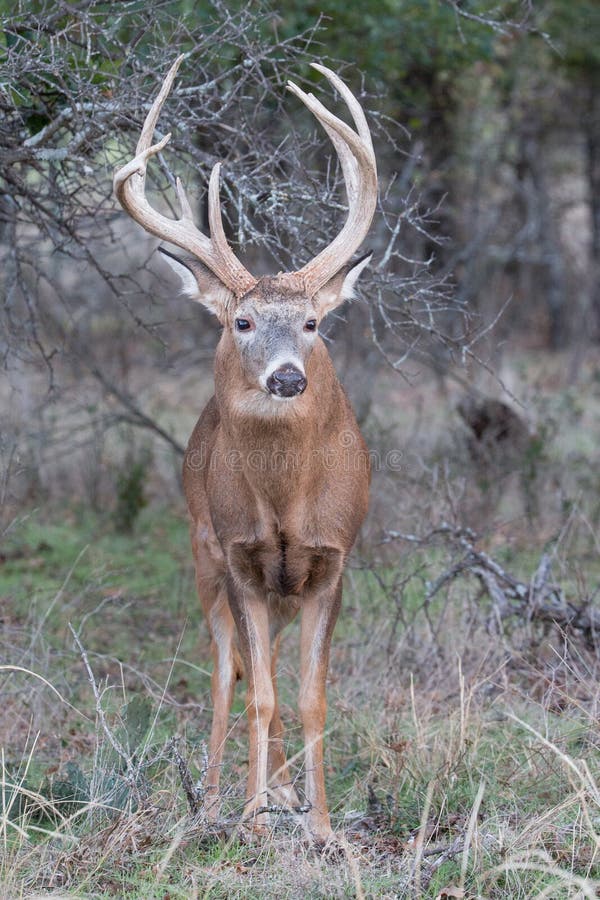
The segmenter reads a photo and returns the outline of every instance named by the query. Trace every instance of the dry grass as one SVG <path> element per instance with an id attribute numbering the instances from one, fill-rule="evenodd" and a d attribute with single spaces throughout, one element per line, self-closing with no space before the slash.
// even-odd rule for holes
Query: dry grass
<path id="1" fill-rule="evenodd" d="M 600 760 L 598 648 L 574 629 L 562 630 L 532 615 L 494 616 L 494 604 L 473 571 L 463 568 L 432 590 L 457 562 L 457 544 L 443 540 L 382 543 L 386 526 L 421 535 L 443 520 L 482 528 L 477 546 L 525 585 L 535 576 L 542 551 L 550 556 L 553 579 L 569 601 L 593 600 L 598 580 L 598 502 L 588 482 L 595 460 L 559 427 L 569 403 L 554 393 L 551 403 L 562 440 L 538 460 L 540 483 L 555 486 L 543 493 L 535 522 L 526 522 L 519 480 L 509 478 L 485 511 L 485 489 L 466 480 L 469 460 L 461 434 L 424 422 L 418 402 L 405 423 L 406 465 L 398 477 L 382 470 L 375 478 L 372 522 L 347 574 L 345 600 L 332 651 L 326 755 L 328 793 L 339 844 L 336 853 L 320 855 L 306 845 L 299 820 L 274 813 L 270 837 L 257 845 L 237 825 L 246 773 L 246 727 L 241 696 L 235 700 L 223 779 L 226 790 L 223 820 L 216 829 L 190 813 L 172 747 L 174 738 L 201 799 L 203 748 L 210 722 L 208 640 L 195 600 L 183 510 L 145 509 L 133 536 L 115 536 L 109 516 L 36 510 L 12 523 L 0 570 L 1 705 L 0 710 L 0 896 L 5 900 L 38 896 L 93 898 L 394 898 L 583 898 L 600 896 Z M 293 625 L 281 652 L 281 696 L 294 771 L 302 778 L 300 722 L 294 705 L 297 691 L 297 631 Z M 379 424 L 370 437 L 384 449 L 399 437 Z M 428 395 L 425 408 L 438 416 Z"/>
<path id="2" fill-rule="evenodd" d="M 271 836 L 258 846 L 248 842 L 234 822 L 242 794 L 245 765 L 245 723 L 238 705 L 224 778 L 229 791 L 226 821 L 216 831 L 188 813 L 178 771 L 168 750 L 169 738 L 176 733 L 194 776 L 202 770 L 202 737 L 208 724 L 208 711 L 181 700 L 175 674 L 186 659 L 169 660 L 163 685 L 157 682 L 165 661 L 147 662 L 133 680 L 130 666 L 106 668 L 106 658 L 64 638 L 62 647 L 51 646 L 61 629 L 60 620 L 35 631 L 40 645 L 38 669 L 7 663 L 1 671 L 7 700 L 0 717 L 3 739 L 0 833 L 3 846 L 2 877 L 4 897 L 29 897 L 41 889 L 81 897 L 470 897 L 597 897 L 600 817 L 598 708 L 600 703 L 594 655 L 556 634 L 547 636 L 547 660 L 533 661 L 533 653 L 498 654 L 495 638 L 482 632 L 470 653 L 452 653 L 453 634 L 445 644 L 428 641 L 427 618 L 416 616 L 411 671 L 401 663 L 402 649 L 382 654 L 383 637 L 392 620 L 385 592 L 370 598 L 379 607 L 358 606 L 359 574 L 350 579 L 347 605 L 333 653 L 327 747 L 328 783 L 340 845 L 334 857 L 316 855 L 304 842 L 300 824 L 290 817 L 275 817 Z M 282 674 L 284 697 L 295 692 L 295 634 L 290 634 Z M 10 641 L 17 657 L 31 634 L 31 622 L 13 622 Z M 291 755 L 298 744 L 298 720 L 287 702 Z M 57 676 L 58 666 L 80 672 L 67 693 Z M 200 685 L 191 692 L 201 701 L 207 694 L 206 674 L 197 673 Z M 90 796 L 73 797 L 78 777 Z M 130 705 L 143 696 L 148 706 Z M 27 644 L 29 659 L 38 652 Z M 301 777 L 302 758 L 294 762 Z"/>

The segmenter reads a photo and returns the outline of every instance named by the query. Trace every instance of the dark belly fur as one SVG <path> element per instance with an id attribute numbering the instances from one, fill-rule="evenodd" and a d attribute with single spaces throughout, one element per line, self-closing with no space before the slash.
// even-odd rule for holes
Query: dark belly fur
<path id="1" fill-rule="evenodd" d="M 256 591 L 263 593 L 265 590 L 283 596 L 300 594 L 315 581 L 337 577 L 341 566 L 341 555 L 339 551 L 326 548 L 300 546 L 289 541 L 284 533 L 277 533 L 276 542 L 259 542 L 252 544 L 235 544 L 231 556 L 233 566 L 242 580 L 251 583 Z"/>
<path id="2" fill-rule="evenodd" d="M 297 575 L 290 571 L 288 564 L 287 553 L 287 540 L 284 534 L 280 532 L 279 537 L 279 563 L 272 585 L 267 583 L 267 588 L 283 595 L 298 593 L 299 585 L 297 582 Z"/>

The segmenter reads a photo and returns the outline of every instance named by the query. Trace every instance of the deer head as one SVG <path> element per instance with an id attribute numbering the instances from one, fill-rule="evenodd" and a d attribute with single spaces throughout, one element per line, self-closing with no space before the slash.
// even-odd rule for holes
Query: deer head
<path id="1" fill-rule="evenodd" d="M 182 249 L 185 255 L 179 257 L 163 249 L 164 258 L 179 275 L 185 294 L 209 308 L 224 326 L 222 340 L 229 352 L 235 351 L 247 387 L 276 400 L 294 400 L 307 388 L 307 364 L 316 341 L 320 319 L 352 295 L 359 274 L 371 259 L 371 253 L 353 263 L 349 262 L 369 230 L 377 201 L 377 175 L 373 146 L 364 113 L 350 90 L 333 71 L 319 64 L 311 64 L 328 79 L 348 105 L 356 130 L 335 116 L 317 99 L 289 81 L 288 88 L 309 108 L 328 134 L 340 160 L 348 201 L 348 217 L 341 231 L 325 249 L 298 271 L 255 279 L 236 257 L 225 236 L 221 216 L 219 194 L 220 162 L 214 166 L 209 180 L 208 207 L 210 238 L 194 225 L 191 208 L 180 180 L 176 182 L 182 217 L 174 221 L 152 208 L 145 197 L 145 177 L 148 160 L 162 150 L 170 138 L 170 133 L 157 144 L 151 144 L 156 124 L 183 57 L 179 57 L 170 69 L 144 123 L 134 158 L 114 174 L 115 195 L 127 213 L 150 233 Z"/>

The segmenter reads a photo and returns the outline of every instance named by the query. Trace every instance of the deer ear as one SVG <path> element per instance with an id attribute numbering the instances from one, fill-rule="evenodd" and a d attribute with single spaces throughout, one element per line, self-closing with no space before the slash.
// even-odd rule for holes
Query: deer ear
<path id="1" fill-rule="evenodd" d="M 233 294 L 210 269 L 194 257 L 179 257 L 159 246 L 159 251 L 165 261 L 180 280 L 182 293 L 190 299 L 201 303 L 218 317 L 220 321 L 224 322 L 226 311 L 233 298 Z"/>
<path id="2" fill-rule="evenodd" d="M 363 269 L 370 263 L 373 253 L 371 251 L 355 262 L 345 266 L 316 293 L 314 301 L 321 316 L 325 315 L 346 300 L 353 299 L 355 285 Z"/>

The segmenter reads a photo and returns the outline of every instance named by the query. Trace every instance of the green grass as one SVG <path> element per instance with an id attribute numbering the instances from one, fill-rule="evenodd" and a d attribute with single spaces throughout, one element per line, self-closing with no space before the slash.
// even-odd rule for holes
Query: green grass
<path id="1" fill-rule="evenodd" d="M 31 889 L 58 888 L 68 895 L 90 898 L 353 897 L 437 897 L 448 886 L 463 886 L 467 898 L 595 897 L 600 881 L 600 739 L 597 720 L 598 689 L 593 657 L 542 630 L 530 646 L 519 631 L 511 648 L 479 625 L 465 637 L 464 622 L 485 610 L 468 583 L 456 583 L 437 597 L 428 612 L 442 626 L 434 641 L 422 604 L 425 581 L 436 577 L 445 561 L 438 548 L 406 554 L 400 571 L 386 563 L 375 571 L 352 569 L 347 574 L 345 602 L 333 642 L 326 744 L 326 779 L 334 825 L 346 848 L 333 860 L 307 849 L 295 824 L 283 821 L 261 845 L 247 845 L 230 824 L 221 836 L 188 819 L 185 797 L 167 742 L 177 734 L 194 778 L 199 778 L 210 721 L 208 639 L 195 594 L 186 522 L 180 513 L 147 508 L 130 536 L 114 534 L 110 522 L 69 512 L 48 521 L 37 511 L 13 526 L 0 569 L 0 594 L 3 612 L 0 729 L 3 783 L 0 793 L 0 896 L 24 898 Z M 243 690 L 237 690 L 223 776 L 229 812 L 240 808 L 247 762 Z M 280 683 L 291 756 L 301 749 L 301 731 L 294 703 L 297 691 L 297 626 L 291 628 L 282 648 Z M 93 671 L 110 734 L 125 747 L 136 776 L 131 776 L 98 719 L 94 694 L 67 623 L 77 630 Z M 406 573 L 419 572 L 404 585 Z"/>
<path id="2" fill-rule="evenodd" d="M 72 586 L 81 588 L 97 577 L 102 577 L 105 587 L 146 595 L 157 595 L 169 581 L 179 576 L 182 565 L 190 560 L 188 528 L 184 516 L 170 511 L 153 509 L 142 511 L 132 536 L 116 533 L 109 518 L 106 522 L 94 517 L 68 513 L 61 523 L 44 521 L 39 509 L 22 518 L 10 531 L 4 547 L 5 559 L 0 583 L 4 592 L 10 591 L 17 602 L 33 591 L 55 590 L 59 581 L 72 569 L 69 580 Z"/>
<path id="3" fill-rule="evenodd" d="M 0 595 L 10 601 L 11 612 L 20 621 L 43 620 L 45 638 L 51 642 L 63 641 L 66 616 L 77 630 L 83 621 L 87 648 L 99 652 L 109 646 L 114 655 L 130 661 L 132 649 L 138 662 L 162 660 L 180 639 L 184 647 L 191 648 L 197 639 L 200 611 L 195 595 L 188 530 L 185 516 L 154 509 L 141 513 L 134 535 L 115 534 L 111 522 L 69 514 L 58 524 L 45 522 L 38 512 L 33 512 L 13 528 L 5 545 L 6 560 L 0 570 Z"/>

